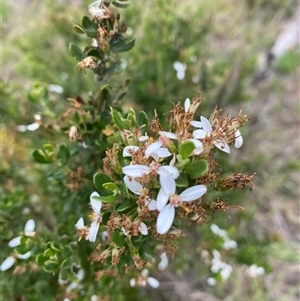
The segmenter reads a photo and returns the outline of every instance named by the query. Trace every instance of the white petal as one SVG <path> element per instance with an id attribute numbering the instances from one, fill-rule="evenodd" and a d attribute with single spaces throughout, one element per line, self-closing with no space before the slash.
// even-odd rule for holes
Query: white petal
<path id="1" fill-rule="evenodd" d="M 89 241 L 94 242 L 96 241 L 96 239 L 98 232 L 99 227 L 99 223 L 95 222 L 93 222 L 90 227 L 90 230 L 88 235 L 87 238 Z"/>
<path id="2" fill-rule="evenodd" d="M 168 157 L 172 155 L 168 150 L 169 149 L 164 148 L 160 148 L 156 150 L 155 153 L 159 158 L 164 158 Z"/>
<path id="3" fill-rule="evenodd" d="M 129 176 L 134 177 L 140 177 L 144 174 L 149 174 L 151 172 L 151 168 L 145 165 L 140 165 L 136 164 L 138 165 L 129 165 L 122 168 L 123 173 Z"/>
<path id="4" fill-rule="evenodd" d="M 161 174 L 162 172 L 163 170 L 163 172 L 167 171 L 174 179 L 177 179 L 179 176 L 179 172 L 177 168 L 173 166 L 167 165 L 163 166 L 161 166 L 158 170 L 158 174 Z"/>
<path id="5" fill-rule="evenodd" d="M 200 120 L 201 119 L 202 126 L 204 131 L 209 132 L 213 131 L 212 130 L 212 128 L 211 124 L 208 119 L 202 116 L 201 116 Z"/>
<path id="6" fill-rule="evenodd" d="M 235 142 L 235 146 L 236 148 L 240 148 L 242 146 L 243 142 L 243 138 L 241 134 L 240 130 L 236 130 L 235 135 L 235 139 L 236 137 Z"/>
<path id="7" fill-rule="evenodd" d="M 183 191 L 180 195 L 180 197 L 183 202 L 192 201 L 193 201 L 199 198 L 205 194 L 207 190 L 206 186 L 202 185 L 197 185 L 192 187 L 191 187 Z"/>
<path id="8" fill-rule="evenodd" d="M 99 192 L 93 191 L 95 192 L 91 193 L 90 197 L 90 201 L 94 200 L 93 197 L 99 197 L 101 196 L 97 193 Z"/>
<path id="9" fill-rule="evenodd" d="M 124 182 L 128 188 L 130 190 L 134 193 L 138 195 L 142 195 L 141 194 L 143 187 L 141 184 L 133 179 L 130 180 L 128 176 L 126 176 L 128 175 L 124 176 L 123 181 L 124 179 Z"/>
<path id="10" fill-rule="evenodd" d="M 82 217 L 77 221 L 77 224 L 76 222 L 75 226 L 77 229 L 81 229 L 84 228 L 84 221 Z"/>
<path id="11" fill-rule="evenodd" d="M 145 152 L 145 156 L 148 157 L 158 149 L 162 146 L 162 142 L 161 141 L 157 141 L 153 143 L 148 146 Z"/>
<path id="12" fill-rule="evenodd" d="M 214 143 L 217 148 L 224 152 L 229 153 L 230 153 L 230 148 L 228 144 L 222 141 L 217 141 Z"/>
<path id="13" fill-rule="evenodd" d="M 33 131 L 37 130 L 40 126 L 40 124 L 36 122 L 33 123 L 26 126 L 27 130 L 32 131 Z"/>
<path id="14" fill-rule="evenodd" d="M 184 106 L 186 114 L 187 113 L 189 109 L 190 105 L 190 100 L 188 97 L 185 101 Z"/>
<path id="15" fill-rule="evenodd" d="M 202 129 L 198 129 L 200 130 L 195 130 L 193 133 L 193 137 L 197 139 L 201 139 L 206 137 L 204 136 L 206 136 L 208 132 Z"/>
<path id="16" fill-rule="evenodd" d="M 164 171 L 160 173 L 159 182 L 160 180 L 161 187 L 168 196 L 175 193 L 176 189 L 176 184 L 174 179 L 168 172 Z"/>
<path id="17" fill-rule="evenodd" d="M 148 230 L 147 226 L 143 223 L 141 223 L 139 229 L 140 233 L 143 235 L 147 235 L 148 234 Z"/>
<path id="18" fill-rule="evenodd" d="M 0 267 L 0 269 L 1 271 L 5 271 L 12 267 L 15 261 L 15 258 L 10 256 L 11 257 L 6 258 L 2 263 Z"/>
<path id="19" fill-rule="evenodd" d="M 145 278 L 147 278 L 149 274 L 148 268 L 147 270 L 146 268 L 141 271 L 141 276 Z"/>
<path id="20" fill-rule="evenodd" d="M 157 220 L 156 227 L 157 225 L 157 232 L 160 234 L 165 234 L 170 228 L 171 227 L 174 220 L 175 214 L 175 208 L 169 204 L 168 206 L 167 204 L 159 214 Z"/>
<path id="21" fill-rule="evenodd" d="M 147 205 L 149 210 L 151 211 L 152 210 L 156 210 L 157 208 L 157 202 L 155 200 L 151 200 L 148 204 L 145 205 Z"/>
<path id="22" fill-rule="evenodd" d="M 90 201 L 93 211 L 97 213 L 101 213 L 100 212 L 102 206 L 102 202 L 100 201 L 92 200 Z"/>
<path id="23" fill-rule="evenodd" d="M 98 18 L 102 16 L 102 14 L 103 16 L 105 11 L 104 10 L 99 8 L 99 6 L 102 1 L 98 1 L 100 0 L 96 1 L 90 5 L 89 4 L 89 9 L 88 9 L 90 14 L 93 16 L 97 16 Z"/>
<path id="24" fill-rule="evenodd" d="M 149 136 L 143 135 L 145 136 L 141 136 L 138 138 L 140 142 L 143 142 L 148 140 L 149 138 Z"/>
<path id="25" fill-rule="evenodd" d="M 31 219 L 27 221 L 24 228 L 24 232 L 33 232 L 35 228 L 35 221 L 32 219 Z"/>
<path id="26" fill-rule="evenodd" d="M 9 241 L 8 246 L 12 248 L 14 248 L 20 245 L 21 243 L 21 236 L 17 236 L 19 237 L 16 237 Z"/>
<path id="27" fill-rule="evenodd" d="M 149 285 L 153 288 L 158 288 L 159 286 L 159 281 L 156 279 L 152 277 L 148 277 L 147 281 Z"/>
<path id="28" fill-rule="evenodd" d="M 133 156 L 127 151 L 130 150 L 136 151 L 140 148 L 137 146 L 126 146 L 123 150 L 123 157 L 129 157 Z"/>
<path id="29" fill-rule="evenodd" d="M 193 154 L 196 155 L 200 155 L 198 154 L 202 153 L 203 149 L 204 149 L 203 144 L 202 142 L 196 139 L 187 139 L 188 141 L 192 141 L 194 143 L 195 147 L 194 151 L 193 149 Z"/>
<path id="30" fill-rule="evenodd" d="M 210 276 L 207 280 L 207 283 L 211 286 L 215 286 L 217 282 L 216 282 L 215 278 L 211 277 Z"/>
<path id="31" fill-rule="evenodd" d="M 161 271 L 165 270 L 168 265 L 168 257 L 166 256 L 166 252 L 162 253 L 160 256 L 161 260 L 159 264 L 158 265 L 158 269 Z"/>
<path id="32" fill-rule="evenodd" d="M 175 134 L 171 132 L 163 131 L 159 131 L 159 135 L 164 136 L 170 139 L 178 139 L 176 134 Z"/>
<path id="33" fill-rule="evenodd" d="M 157 203 L 156 201 L 157 206 L 157 210 L 160 211 L 164 208 L 167 203 L 169 199 L 169 195 L 166 194 L 162 188 L 159 191 L 158 195 L 157 196 Z"/>
<path id="34" fill-rule="evenodd" d="M 17 257 L 19 259 L 25 260 L 29 258 L 30 257 L 32 253 L 29 251 L 27 253 L 23 254 L 18 254 Z"/>
<path id="35" fill-rule="evenodd" d="M 133 278 L 129 280 L 131 281 L 129 282 L 131 287 L 135 287 L 136 282 L 137 281 Z"/>
<path id="36" fill-rule="evenodd" d="M 218 235 L 219 234 L 219 230 L 220 230 L 219 226 L 215 224 L 211 224 L 210 227 L 211 231 L 215 234 Z"/>
<path id="37" fill-rule="evenodd" d="M 190 124 L 195 127 L 200 128 L 202 128 L 202 123 L 199 121 L 190 121 Z"/>
<path id="38" fill-rule="evenodd" d="M 157 153 L 155 152 L 151 154 L 151 157 L 157 162 L 158 162 L 160 158 L 159 157 Z"/>

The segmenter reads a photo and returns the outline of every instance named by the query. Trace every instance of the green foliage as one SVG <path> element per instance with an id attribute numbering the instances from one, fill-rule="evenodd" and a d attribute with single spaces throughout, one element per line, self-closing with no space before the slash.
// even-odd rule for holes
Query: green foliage
<path id="1" fill-rule="evenodd" d="M 183 275 L 195 267 L 197 257 L 196 277 L 198 285 L 202 287 L 211 273 L 206 259 L 202 259 L 199 250 L 220 250 L 223 259 L 235 266 L 257 264 L 263 266 L 267 272 L 272 271 L 267 260 L 270 240 L 244 239 L 248 232 L 233 229 L 253 218 L 248 206 L 245 212 L 231 214 L 231 220 L 217 212 L 215 199 L 221 197 L 227 205 L 241 202 L 245 193 L 213 191 L 205 201 L 199 203 L 207 212 L 207 223 L 213 215 L 218 225 L 232 225 L 227 234 L 238 242 L 238 250 L 224 250 L 222 237 L 213 236 L 207 224 L 188 226 L 179 217 L 174 221 L 175 229 L 190 229 L 184 241 L 163 243 L 140 233 L 129 238 L 119 226 L 107 240 L 101 240 L 102 248 L 98 247 L 100 239 L 104 235 L 113 212 L 119 217 L 125 216 L 136 220 L 139 196 L 132 193 L 123 182 L 122 166 L 129 164 L 131 158 L 123 158 L 122 153 L 125 145 L 141 145 L 134 135 L 127 136 L 129 131 L 157 138 L 150 129 L 149 117 L 155 108 L 159 116 L 165 115 L 177 101 L 181 101 L 201 90 L 205 93 L 204 112 L 216 106 L 223 107 L 231 103 L 239 103 L 249 98 L 249 91 L 244 87 L 255 68 L 256 53 L 248 50 L 239 58 L 240 50 L 220 51 L 214 46 L 221 41 L 225 30 L 218 28 L 218 10 L 223 11 L 215 2 L 180 3 L 173 1 L 154 1 L 149 8 L 146 3 L 129 3 L 125 1 L 106 1 L 115 12 L 121 7 L 122 19 L 130 21 L 135 38 L 119 24 L 81 16 L 88 9 L 49 1 L 37 5 L 37 11 L 28 3 L 29 10 L 34 11 L 37 21 L 27 22 L 26 33 L 13 33 L 13 27 L 3 27 L 10 46 L 3 50 L 4 62 L 14 62 L 9 81 L 1 79 L 1 94 L 6 100 L 2 106 L 6 135 L 16 138 L 13 144 L 10 139 L 4 148 L 3 173 L 3 204 L 0 216 L 1 242 L 4 247 L 1 259 L 31 251 L 30 260 L 16 259 L 13 266 L 1 280 L 1 292 L 5 300 L 55 298 L 64 300 L 70 284 L 74 285 L 72 300 L 88 300 L 94 294 L 114 300 L 156 300 L 158 295 L 132 288 L 128 284 L 131 278 L 137 279 L 141 272 L 131 269 L 137 260 L 147 260 L 150 273 L 158 274 L 156 267 L 158 255 L 165 249 L 175 250 L 179 245 L 173 264 L 174 275 Z M 212 168 L 205 156 L 191 157 L 196 146 L 190 141 L 174 142 L 171 151 L 175 150 L 180 175 L 176 180 L 176 187 L 180 192 L 201 179 Z M 89 195 L 95 189 L 100 193 L 92 199 L 102 202 L 102 219 L 96 243 L 80 239 L 74 226 L 82 215 L 86 223 L 89 213 Z M 97 38 L 97 26 L 104 21 L 112 34 L 105 45 L 91 46 L 91 38 Z M 217 153 L 216 158 L 224 170 L 250 170 L 258 168 L 253 163 L 236 165 L 228 163 L 228 158 Z M 16 131 L 17 125 L 33 123 L 33 115 L 38 112 L 42 115 L 39 131 L 22 133 Z M 289 53 L 276 67 L 284 74 L 294 71 L 296 55 Z M 36 234 L 29 238 L 22 228 L 29 218 L 34 218 L 37 224 Z M 176 61 L 186 64 L 185 77 L 179 80 L 173 66 Z M 5 247 L 11 238 L 21 234 L 21 245 L 12 249 Z M 113 156 L 107 161 L 115 167 L 108 176 L 104 158 L 113 149 Z M 151 196 L 156 200 L 160 183 L 156 179 L 148 188 L 156 192 Z M 110 252 L 103 262 L 93 262 L 105 249 Z M 63 93 L 52 92 L 49 84 L 56 84 L 63 88 Z M 2 13 L 7 21 L 9 17 L 9 5 L 5 4 Z M 153 234 L 154 229 L 150 218 L 146 225 Z M 189 206 L 180 208 L 187 216 L 190 212 Z M 113 254 L 121 260 L 112 266 Z M 222 281 L 219 271 L 213 275 L 217 281 Z M 222 299 L 225 289 L 220 291 L 214 290 Z M 270 6 L 269 1 L 260 1 L 261 5 Z M 94 77 L 82 69 L 92 69 Z M 260 7 L 258 0 L 251 13 Z M 70 15 L 82 22 L 70 21 Z M 88 64 L 96 63 L 96 68 L 89 68 Z M 199 214 L 198 224 L 205 222 Z M 207 186 L 213 190 L 213 179 Z M 125 272 L 128 262 L 130 266 L 127 275 Z M 84 278 L 80 278 L 80 271 L 84 271 Z M 277 10 L 278 2 L 271 6 Z M 93 60 L 81 62 L 89 57 Z M 161 121 L 164 126 L 169 121 Z M 289 164 L 296 169 L 297 164 Z M 216 165 L 215 173 L 220 171 Z M 276 256 L 278 249 L 271 256 Z"/>

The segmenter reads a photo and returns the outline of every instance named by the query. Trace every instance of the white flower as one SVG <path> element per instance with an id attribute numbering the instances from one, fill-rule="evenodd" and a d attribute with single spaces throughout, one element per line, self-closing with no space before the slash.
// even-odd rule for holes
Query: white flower
<path id="1" fill-rule="evenodd" d="M 265 274 L 265 269 L 262 267 L 260 267 L 255 264 L 254 264 L 250 266 L 248 272 L 249 276 L 254 278 L 258 276 L 261 276 Z"/>
<path id="2" fill-rule="evenodd" d="M 203 149 L 204 149 L 203 144 L 202 142 L 196 139 L 188 139 L 184 141 L 190 141 L 194 143 L 195 147 L 195 148 L 192 153 L 192 155 L 200 155 L 198 154 L 202 153 Z"/>
<path id="3" fill-rule="evenodd" d="M 162 186 L 158 193 L 157 200 L 157 207 L 160 212 L 157 219 L 157 231 L 159 234 L 163 234 L 167 232 L 170 228 L 173 222 L 175 215 L 175 207 L 177 207 L 183 202 L 188 202 L 193 201 L 201 197 L 206 193 L 207 189 L 204 185 L 198 185 L 189 188 L 185 190 L 179 195 L 175 194 L 176 189 L 176 185 L 175 181 L 171 176 L 166 173 L 162 173 L 160 181 Z M 168 200 L 169 204 L 167 205 Z"/>
<path id="4" fill-rule="evenodd" d="M 226 239 L 223 244 L 222 247 L 222 248 L 226 250 L 235 249 L 239 246 L 238 245 L 236 241 L 230 239 Z"/>
<path id="5" fill-rule="evenodd" d="M 214 273 L 220 273 L 221 276 L 223 280 L 224 280 L 228 279 L 232 271 L 232 267 L 221 260 L 221 256 L 219 252 L 217 250 L 213 250 L 213 252 L 212 252 L 214 257 L 211 262 L 212 263 L 211 270 Z"/>
<path id="6" fill-rule="evenodd" d="M 164 144 L 160 141 L 156 141 L 148 145 L 148 146 L 145 151 L 145 157 L 147 158 L 151 156 L 155 161 L 157 161 L 161 158 L 165 158 L 170 156 L 172 155 L 168 150 L 168 149 L 160 147 Z M 135 152 L 140 149 L 139 148 L 138 146 L 126 146 L 123 151 L 123 157 L 131 157 L 129 150 Z"/>
<path id="7" fill-rule="evenodd" d="M 238 246 L 236 241 L 232 240 L 228 237 L 227 231 L 223 229 L 221 229 L 215 224 L 211 224 L 211 226 L 210 227 L 213 233 L 219 236 L 223 239 L 224 243 L 223 242 L 222 248 L 227 250 L 232 249 L 236 249 L 237 247 Z"/>
<path id="8" fill-rule="evenodd" d="M 32 254 L 29 250 L 27 253 L 23 254 L 18 254 L 15 256 L 10 256 L 3 261 L 0 267 L 1 272 L 2 271 L 5 271 L 11 268 L 15 262 L 16 260 L 16 258 L 23 260 L 24 260 L 28 259 L 31 255 Z"/>
<path id="9" fill-rule="evenodd" d="M 183 80 L 185 76 L 185 71 L 187 67 L 186 64 L 182 63 L 178 61 L 175 61 L 173 65 L 173 66 L 177 73 L 177 76 L 178 80 Z"/>
<path id="10" fill-rule="evenodd" d="M 84 221 L 82 217 L 77 221 L 77 224 L 76 222 L 75 227 L 79 230 L 83 229 L 85 226 L 84 225 Z"/>
<path id="11" fill-rule="evenodd" d="M 215 286 L 216 284 L 217 283 L 215 278 L 211 277 L 210 276 L 207 280 L 207 283 L 211 286 Z"/>
<path id="12" fill-rule="evenodd" d="M 156 210 L 157 208 L 156 201 L 151 199 L 151 200 L 148 199 L 147 192 L 148 190 L 144 188 L 143 187 L 141 184 L 133 179 L 130 180 L 128 176 L 126 174 L 123 178 L 124 182 L 128 188 L 130 190 L 135 194 L 143 197 L 144 195 L 145 197 L 145 205 L 148 206 L 149 210 Z"/>
<path id="13" fill-rule="evenodd" d="M 137 164 L 135 165 L 129 165 L 122 168 L 122 170 L 124 174 L 134 178 L 138 177 L 142 177 L 144 174 L 148 174 L 153 171 L 160 175 L 165 171 L 169 173 L 176 180 L 179 176 L 179 172 L 177 168 L 173 166 L 167 165 L 162 166 L 158 163 L 156 162 L 152 162 L 149 166 Z"/>
<path id="14" fill-rule="evenodd" d="M 168 258 L 166 254 L 166 252 L 162 253 L 160 256 L 161 260 L 159 264 L 158 265 L 158 269 L 161 271 L 165 270 L 168 265 Z"/>
<path id="15" fill-rule="evenodd" d="M 89 234 L 88 233 L 87 239 L 93 242 L 95 242 L 96 238 L 99 228 L 100 222 L 102 221 L 102 217 L 100 211 L 102 207 L 102 202 L 98 201 L 93 199 L 93 197 L 100 197 L 100 196 L 97 192 L 93 192 L 90 196 L 90 202 L 93 212 L 91 216 L 93 221 L 91 224 Z"/>
<path id="16" fill-rule="evenodd" d="M 34 230 L 35 228 L 35 223 L 33 219 L 31 219 L 27 221 L 24 228 L 24 235 L 28 237 L 33 237 L 35 234 Z M 12 248 L 14 248 L 20 245 L 21 241 L 21 236 L 18 236 L 9 241 L 8 246 Z"/>
<path id="17" fill-rule="evenodd" d="M 130 150 L 134 152 L 138 150 L 140 148 L 137 146 L 126 146 L 123 150 L 123 157 L 129 157 L 133 156 L 127 151 Z"/>
<path id="18" fill-rule="evenodd" d="M 145 287 L 147 283 L 153 288 L 158 288 L 159 286 L 159 282 L 157 279 L 148 276 L 149 273 L 147 269 L 144 269 L 141 273 L 136 279 L 134 278 L 133 277 L 130 281 L 130 286 L 134 287 L 136 286 L 140 286 Z"/>
<path id="19" fill-rule="evenodd" d="M 166 137 L 170 139 L 174 139 L 177 140 L 178 138 L 176 134 L 171 132 L 165 131 L 159 131 L 159 135 L 163 137 Z"/>
<path id="20" fill-rule="evenodd" d="M 86 240 L 90 239 L 89 238 L 90 229 L 86 226 L 84 225 L 84 221 L 82 217 L 77 221 L 77 223 L 75 225 L 76 229 L 79 231 L 80 235 L 79 241 L 83 237 L 85 237 Z"/>
<path id="21" fill-rule="evenodd" d="M 211 134 L 213 130 L 209 120 L 202 116 L 201 117 L 201 121 L 202 129 L 195 130 L 193 133 L 193 137 L 196 139 L 202 139 Z M 215 141 L 214 140 L 214 145 L 221 150 L 227 153 L 230 153 L 230 148 L 228 144 L 224 141 L 220 139 L 219 139 Z M 195 123 L 191 124 L 194 125 Z"/>
<path id="22" fill-rule="evenodd" d="M 141 221 L 139 228 L 139 232 L 143 235 L 147 235 L 148 233 L 148 229 L 146 225 L 147 224 L 145 224 L 142 222 Z M 124 235 L 127 236 L 130 234 L 130 231 L 126 231 L 124 227 L 121 228 L 121 229 Z"/>
<path id="23" fill-rule="evenodd" d="M 103 16 L 105 12 L 105 10 L 100 8 L 101 5 L 103 1 L 102 0 L 98 0 L 94 2 L 90 5 L 89 4 L 89 9 L 88 9 L 90 14 L 94 17 L 95 17 L 99 18 Z"/>

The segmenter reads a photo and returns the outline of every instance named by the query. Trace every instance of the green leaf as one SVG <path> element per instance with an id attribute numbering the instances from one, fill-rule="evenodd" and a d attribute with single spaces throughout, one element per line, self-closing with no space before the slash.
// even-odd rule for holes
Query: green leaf
<path id="1" fill-rule="evenodd" d="M 94 47 L 88 47 L 90 48 L 85 48 L 85 52 L 87 56 L 91 56 L 96 57 L 100 59 L 101 59 L 100 54 L 98 50 L 98 48 Z"/>
<path id="2" fill-rule="evenodd" d="M 148 126 L 148 122 L 149 122 L 147 114 L 143 111 L 139 111 L 137 118 L 137 127 L 138 125 L 141 129 L 142 134 L 145 134 L 146 131 Z"/>
<path id="3" fill-rule="evenodd" d="M 58 267 L 59 266 L 57 261 L 51 260 L 47 260 L 46 262 L 45 260 L 44 266 L 44 270 L 48 272 L 54 272 Z"/>
<path id="4" fill-rule="evenodd" d="M 100 172 L 95 174 L 94 173 L 93 179 L 93 183 L 95 187 L 100 193 L 100 195 L 104 194 L 104 196 L 111 195 L 112 193 L 112 192 L 106 189 L 105 189 L 103 185 L 107 183 L 111 183 L 112 182 L 110 178 L 106 175 Z"/>
<path id="5" fill-rule="evenodd" d="M 107 222 L 109 219 L 111 215 L 111 212 L 104 212 L 102 215 L 102 222 L 104 225 L 108 223 Z M 99 230 L 101 227 L 100 225 Z"/>
<path id="6" fill-rule="evenodd" d="M 108 182 L 110 183 L 104 183 L 103 186 L 104 188 L 111 191 L 115 191 L 117 188 L 116 184 L 112 182 Z"/>
<path id="7" fill-rule="evenodd" d="M 118 248 L 122 247 L 123 245 L 124 247 L 126 237 L 120 229 L 117 229 L 112 236 L 112 239 L 114 243 L 115 243 Z"/>
<path id="8" fill-rule="evenodd" d="M 179 177 L 176 180 L 176 186 L 178 187 L 182 187 L 187 188 L 188 186 L 188 181 L 187 177 L 185 173 L 180 173 Z"/>
<path id="9" fill-rule="evenodd" d="M 38 254 L 36 257 L 36 261 L 37 265 L 42 266 L 43 266 L 45 262 L 50 258 L 48 257 L 46 257 L 42 254 Z"/>
<path id="10" fill-rule="evenodd" d="M 132 199 L 125 199 L 116 209 L 117 212 L 122 212 L 126 210 L 135 206 L 136 206 L 135 200 L 134 202 Z"/>
<path id="11" fill-rule="evenodd" d="M 82 20 L 82 27 L 84 31 L 87 35 L 89 37 L 93 38 L 97 38 L 97 24 L 91 20 L 86 16 L 84 16 Z"/>
<path id="12" fill-rule="evenodd" d="M 77 25 L 73 25 L 73 29 L 76 30 L 74 31 L 80 34 L 85 34 L 84 30 L 79 26 Z"/>
<path id="13" fill-rule="evenodd" d="M 112 118 L 114 123 L 120 128 L 122 129 L 126 129 L 129 130 L 130 128 L 124 121 L 124 120 L 121 116 L 120 112 L 119 112 L 113 108 L 111 107 L 110 106 Z"/>
<path id="14" fill-rule="evenodd" d="M 118 197 L 117 195 L 112 195 L 108 196 L 104 196 L 96 197 L 94 198 L 104 203 L 112 203 L 116 201 Z"/>
<path id="15" fill-rule="evenodd" d="M 59 280 L 65 280 L 63 281 L 68 280 L 69 276 L 68 278 L 68 271 L 66 269 L 62 269 L 59 274 Z"/>
<path id="16" fill-rule="evenodd" d="M 129 6 L 131 4 L 125 4 L 115 1 L 111 3 L 113 4 L 113 5 L 118 8 L 125 8 Z"/>
<path id="17" fill-rule="evenodd" d="M 48 96 L 48 91 L 46 87 L 44 85 L 40 84 L 35 84 L 32 89 L 28 92 L 27 96 L 30 101 L 36 103 L 40 102 L 41 100 L 45 100 Z"/>
<path id="18" fill-rule="evenodd" d="M 44 164 L 48 164 L 54 162 L 54 160 L 49 157 L 42 149 L 37 149 L 32 152 L 32 156 L 33 158 L 36 162 Z"/>
<path id="19" fill-rule="evenodd" d="M 53 153 L 54 149 L 53 144 L 49 143 L 45 144 L 43 146 L 45 150 L 49 153 Z"/>
<path id="20" fill-rule="evenodd" d="M 61 158 L 60 159 L 62 164 L 65 165 L 66 165 L 70 157 L 70 152 L 66 144 L 62 144 L 59 146 L 59 150 Z"/>
<path id="21" fill-rule="evenodd" d="M 44 257 L 48 257 L 48 258 L 54 255 L 56 253 L 51 249 L 49 248 L 45 250 L 43 254 Z"/>
<path id="22" fill-rule="evenodd" d="M 51 242 L 50 245 L 51 249 L 55 251 L 60 253 L 61 251 L 60 245 L 59 244 L 55 242 Z"/>
<path id="23" fill-rule="evenodd" d="M 200 160 L 191 162 L 185 165 L 185 169 L 184 170 L 186 174 L 194 178 L 197 178 L 203 176 L 208 170 L 208 165 L 207 160 L 202 159 Z"/>
<path id="24" fill-rule="evenodd" d="M 72 43 L 69 45 L 69 49 L 71 53 L 71 54 L 75 59 L 79 61 L 80 61 L 87 57 L 86 56 L 81 50 L 78 46 Z"/>
<path id="25" fill-rule="evenodd" d="M 65 245 L 62 251 L 62 256 L 65 257 L 69 257 L 73 254 L 73 250 L 71 246 L 67 245 Z"/>
<path id="26" fill-rule="evenodd" d="M 109 67 L 104 70 L 103 74 L 106 75 L 112 75 L 118 73 L 119 73 L 126 69 L 127 65 L 127 61 L 125 60 L 121 60 L 116 62 L 111 63 Z"/>
<path id="27" fill-rule="evenodd" d="M 124 38 L 126 39 L 111 40 L 110 43 L 110 50 L 113 52 L 124 52 L 129 50 L 133 47 L 135 43 L 135 39 L 129 38 Z"/>
<path id="28" fill-rule="evenodd" d="M 69 258 L 65 260 L 61 263 L 60 267 L 64 269 L 67 268 L 71 267 L 73 263 L 74 259 L 73 258 Z"/>
<path id="29" fill-rule="evenodd" d="M 183 160 L 187 159 L 191 154 L 192 152 L 195 148 L 195 146 L 193 142 L 191 141 L 185 141 L 179 145 L 179 153 L 182 157 Z"/>

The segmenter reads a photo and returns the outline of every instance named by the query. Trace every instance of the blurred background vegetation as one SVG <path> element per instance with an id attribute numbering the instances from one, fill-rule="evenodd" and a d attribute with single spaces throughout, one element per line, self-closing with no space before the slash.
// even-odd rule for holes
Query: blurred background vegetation
<path id="1" fill-rule="evenodd" d="M 211 276 L 210 266 L 205 263 L 202 250 L 212 250 L 216 239 L 208 225 L 187 227 L 187 237 L 183 238 L 174 259 L 170 259 L 168 270 L 154 274 L 161 284 L 158 290 L 147 288 L 134 292 L 129 290 L 128 295 L 118 300 L 204 300 L 212 301 L 225 300 L 299 300 L 299 65 L 299 45 L 292 46 L 270 60 L 270 54 L 279 36 L 291 22 L 297 22 L 297 1 L 287 0 L 256 0 L 200 1 L 156 0 L 152 1 L 131 1 L 130 7 L 123 12 L 122 17 L 129 27 L 128 33 L 136 37 L 136 46 L 122 57 L 127 60 L 127 69 L 115 77 L 115 84 L 121 84 L 129 77 L 130 82 L 123 106 L 143 109 L 153 116 L 155 107 L 160 115 L 169 111 L 172 102 L 183 101 L 201 91 L 204 97 L 200 114 L 207 117 L 216 106 L 233 116 L 241 109 L 251 120 L 241 129 L 244 139 L 244 146 L 230 155 L 229 170 L 256 172 L 256 187 L 252 192 L 228 193 L 229 203 L 244 206 L 244 213 L 233 209 L 226 213 L 216 213 L 214 223 L 227 230 L 230 237 L 238 243 L 238 248 L 229 254 L 224 250 L 221 257 L 234 268 L 228 281 L 212 287 L 207 284 L 206 279 Z M 80 21 L 82 16 L 87 14 L 88 1 L 54 0 L 2 1 L 1 120 L 1 146 L 2 150 L 1 171 L 2 176 L 1 195 L 3 199 L 0 221 L 1 237 L 1 263 L 11 252 L 6 246 L 9 240 L 22 230 L 26 221 L 31 217 L 51 230 L 55 214 L 52 205 L 60 200 L 59 189 L 48 188 L 46 178 L 50 168 L 33 163 L 31 156 L 32 149 L 41 147 L 42 143 L 68 141 L 65 134 L 53 128 L 52 120 L 64 112 L 68 105 L 67 98 L 88 97 L 97 85 L 92 73 L 76 71 L 76 62 L 70 54 L 68 48 L 69 43 L 74 42 L 80 46 L 87 42 L 72 30 L 73 19 Z M 6 300 L 26 300 L 26 288 L 34 285 L 31 274 L 19 276 L 8 272 L 1 272 L 1 292 L 5 292 Z M 44 131 L 20 132 L 18 126 L 33 123 L 35 113 L 41 113 Z M 246 267 L 254 263 L 265 268 L 266 274 L 252 279 L 246 272 Z M 36 101 L 29 92 L 34 88 L 46 87 L 48 92 L 41 101 Z M 41 270 L 40 277 L 45 277 Z"/>

